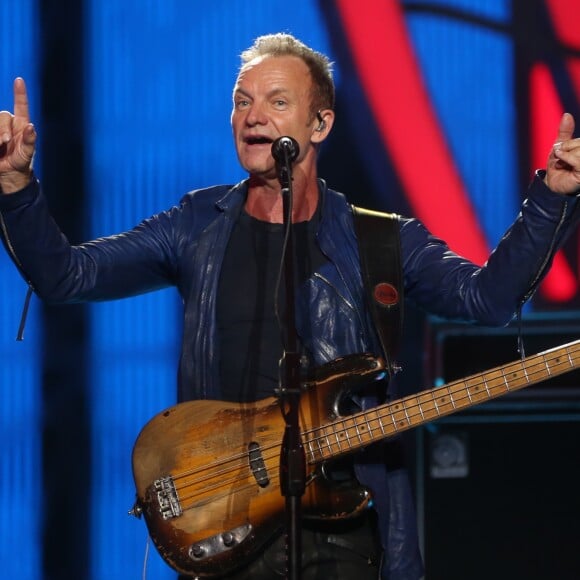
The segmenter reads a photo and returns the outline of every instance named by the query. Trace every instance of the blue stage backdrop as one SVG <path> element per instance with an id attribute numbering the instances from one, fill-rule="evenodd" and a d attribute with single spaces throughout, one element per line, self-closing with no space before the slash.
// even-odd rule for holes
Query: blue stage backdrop
<path id="1" fill-rule="evenodd" d="M 41 357 L 39 347 L 38 304 L 33 304 L 28 320 L 26 343 L 16 341 L 26 289 L 26 285 L 4 252 L 0 252 L 0 432 L 2 443 L 0 451 L 0 571 L 1 577 L 33 579 L 41 578 L 41 553 L 42 489 L 40 485 L 42 412 L 41 403 Z M 38 56 L 39 20 L 36 0 L 5 0 L 0 5 L 0 70 L 2 74 L 0 85 L 0 109 L 13 109 L 12 80 L 17 76 L 27 77 L 31 95 L 32 113 L 40 124 L 38 102 Z M 37 167 L 42 160 L 37 157 Z"/>
<path id="2" fill-rule="evenodd" d="M 515 216 L 540 150 L 547 151 L 563 109 L 579 113 L 578 37 L 570 34 L 571 23 L 580 19 L 571 0 L 450 0 L 415 2 L 411 0 L 299 0 L 290 3 L 265 0 L 84 0 L 83 77 L 70 80 L 84 89 L 86 239 L 117 233 L 176 203 L 189 190 L 217 183 L 234 183 L 245 177 L 236 161 L 230 130 L 231 94 L 241 52 L 260 34 L 281 31 L 292 33 L 334 60 L 338 99 L 336 131 L 322 150 L 321 161 L 328 183 L 366 205 L 417 215 L 437 234 L 449 240 L 455 250 L 481 262 Z M 145 524 L 126 515 L 135 497 L 131 471 L 131 447 L 147 419 L 175 402 L 177 361 L 181 329 L 181 304 L 173 289 L 125 300 L 90 305 L 87 343 L 91 430 L 90 512 L 78 517 L 89 518 L 90 580 L 128 580 L 140 578 L 145 565 L 148 579 L 174 578 L 174 574 L 148 544 Z M 30 580 L 43 579 L 41 539 L 43 495 L 41 487 L 42 369 L 42 319 L 37 299 L 33 299 L 24 343 L 14 342 L 26 286 L 4 253 L 0 255 L 0 426 L 3 436 L 0 496 L 0 576 Z M 12 108 L 11 82 L 17 74 L 27 77 L 34 121 L 42 132 L 40 70 L 44 56 L 39 43 L 42 27 L 36 0 L 4 0 L 0 5 L 1 109 Z M 539 303 L 541 308 L 562 310 L 579 304 L 576 242 L 559 256 L 555 275 Z M 37 157 L 37 172 L 42 179 L 42 150 Z"/>

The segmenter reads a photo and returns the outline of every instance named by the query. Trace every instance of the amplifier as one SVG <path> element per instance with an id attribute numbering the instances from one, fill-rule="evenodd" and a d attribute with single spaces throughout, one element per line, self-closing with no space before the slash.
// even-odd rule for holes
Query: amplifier
<path id="1" fill-rule="evenodd" d="M 416 460 L 413 469 L 420 536 L 426 567 L 425 580 L 511 580 L 515 578 L 573 580 L 580 577 L 580 390 L 580 372 L 575 370 L 435 421 L 415 430 L 412 437 Z M 425 365 L 427 384 L 442 384 L 518 360 L 518 325 L 495 329 L 431 322 L 426 334 Z M 525 318 L 520 326 L 526 356 L 580 339 L 580 315 L 569 314 L 560 318 L 537 316 Z"/>

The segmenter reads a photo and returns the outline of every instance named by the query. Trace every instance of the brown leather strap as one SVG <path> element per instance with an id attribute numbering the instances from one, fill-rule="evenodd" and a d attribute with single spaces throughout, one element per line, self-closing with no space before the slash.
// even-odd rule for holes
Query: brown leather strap
<path id="1" fill-rule="evenodd" d="M 362 275 L 367 301 L 391 376 L 399 369 L 395 362 L 400 342 L 403 317 L 403 303 L 404 299 L 399 224 L 398 214 L 378 212 L 353 206 L 355 229 L 358 241 Z"/>

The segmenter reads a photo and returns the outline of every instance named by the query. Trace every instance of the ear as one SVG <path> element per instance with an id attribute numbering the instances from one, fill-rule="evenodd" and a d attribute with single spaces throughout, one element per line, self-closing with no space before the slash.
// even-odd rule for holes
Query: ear
<path id="1" fill-rule="evenodd" d="M 313 128 L 311 138 L 311 142 L 317 144 L 325 140 L 331 131 L 334 121 L 335 115 L 333 109 L 321 109 L 317 114 L 313 122 Z"/>

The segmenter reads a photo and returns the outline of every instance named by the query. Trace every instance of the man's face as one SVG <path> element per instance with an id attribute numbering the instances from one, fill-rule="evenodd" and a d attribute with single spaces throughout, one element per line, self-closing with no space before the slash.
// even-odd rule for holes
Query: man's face
<path id="1" fill-rule="evenodd" d="M 297 164 L 306 158 L 314 160 L 315 154 L 311 140 L 315 121 L 310 113 L 312 79 L 307 66 L 300 58 L 292 56 L 269 56 L 264 58 L 256 59 L 244 66 L 239 75 L 234 89 L 231 121 L 237 154 L 242 167 L 251 174 L 269 178 L 276 178 L 275 162 L 271 155 L 271 147 L 274 140 L 281 136 L 291 136 L 299 143 L 300 153 Z"/>

